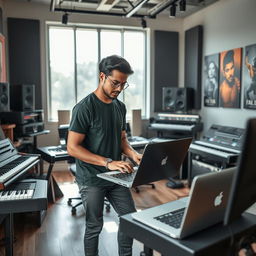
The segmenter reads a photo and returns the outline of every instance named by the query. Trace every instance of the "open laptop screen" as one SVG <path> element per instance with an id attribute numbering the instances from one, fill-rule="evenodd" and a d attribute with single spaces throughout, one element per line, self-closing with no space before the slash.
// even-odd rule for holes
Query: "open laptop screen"
<path id="1" fill-rule="evenodd" d="M 226 209 L 224 221 L 224 226 L 229 224 L 236 219 L 247 209 L 254 203 L 256 202 L 256 147 L 256 119 L 249 119 L 247 123 L 246 131 L 241 154 L 239 160 L 238 168 L 235 171 L 232 183 L 229 201 Z"/>

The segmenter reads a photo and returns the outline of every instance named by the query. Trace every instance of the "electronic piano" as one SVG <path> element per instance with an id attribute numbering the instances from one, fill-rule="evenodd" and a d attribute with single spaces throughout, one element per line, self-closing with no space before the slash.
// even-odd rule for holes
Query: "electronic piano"
<path id="1" fill-rule="evenodd" d="M 2 189 L 16 180 L 22 175 L 26 172 L 32 167 L 39 162 L 39 156 L 35 155 L 25 155 L 18 153 L 18 152 L 9 139 L 7 138 L 8 139 L 0 140 L 0 190 Z"/>
<path id="2" fill-rule="evenodd" d="M 47 180 L 31 179 L 26 179 L 13 183 L 0 192 L 0 214 L 14 213 L 27 212 L 39 211 L 47 209 L 47 188 L 48 184 Z"/>
<path id="3" fill-rule="evenodd" d="M 66 147 L 60 146 L 47 146 L 45 147 L 41 147 L 37 148 L 37 153 L 41 155 L 41 158 L 49 163 L 55 164 L 54 163 L 57 161 L 70 160 L 74 159 L 67 153 Z"/>
<path id="4" fill-rule="evenodd" d="M 241 153 L 241 148 L 245 130 L 240 128 L 226 126 L 216 125 L 212 125 L 209 129 L 203 136 L 201 140 L 195 140 L 190 146 L 189 151 L 191 154 L 191 171 L 190 175 L 192 179 L 196 175 L 208 172 L 215 171 L 220 171 L 225 168 L 236 166 L 239 154 Z"/>
<path id="5" fill-rule="evenodd" d="M 202 131 L 203 125 L 201 122 L 200 116 L 199 115 L 181 114 L 158 113 L 157 118 L 152 120 L 154 121 L 150 123 L 150 124 L 148 128 L 152 130 L 163 131 L 176 132 L 180 132 L 188 134 L 194 135 L 198 132 Z"/>

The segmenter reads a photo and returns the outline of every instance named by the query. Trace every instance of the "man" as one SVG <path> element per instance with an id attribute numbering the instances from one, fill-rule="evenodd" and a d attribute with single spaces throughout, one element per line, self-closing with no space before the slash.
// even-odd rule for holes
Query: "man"
<path id="1" fill-rule="evenodd" d="M 239 78 L 235 77 L 234 56 L 234 50 L 229 50 L 224 57 L 223 62 L 223 75 L 225 79 L 224 80 L 221 84 L 220 87 L 220 107 L 239 108 L 240 106 L 240 83 Z"/>
<path id="2" fill-rule="evenodd" d="M 84 250 L 86 256 L 94 256 L 98 255 L 98 240 L 103 224 L 103 218 L 104 198 L 107 198 L 119 216 L 136 211 L 129 189 L 101 179 L 96 176 L 99 173 L 111 170 L 118 170 L 122 172 L 132 172 L 134 168 L 127 162 L 121 160 L 121 154 L 123 153 L 139 165 L 142 155 L 133 150 L 127 141 L 125 129 L 126 121 L 126 109 L 124 104 L 116 98 L 119 94 L 128 87 L 127 79 L 133 72 L 128 62 L 120 56 L 113 55 L 103 59 L 99 65 L 99 83 L 97 89 L 82 100 L 74 107 L 69 130 L 67 150 L 70 155 L 76 158 L 77 173 L 76 177 L 86 214 L 86 227 L 84 241 Z M 132 239 L 124 235 L 122 232 L 118 231 L 118 238 L 119 256 L 126 256 L 132 255 Z"/>
<path id="3" fill-rule="evenodd" d="M 252 63 L 252 64 L 249 63 L 248 58 L 248 54 L 247 52 L 245 59 L 245 64 L 248 70 L 250 78 L 251 78 L 251 83 L 249 88 L 247 89 L 246 94 L 248 101 L 250 98 L 250 97 L 251 91 L 255 97 L 256 93 L 256 57 L 253 58 Z"/>

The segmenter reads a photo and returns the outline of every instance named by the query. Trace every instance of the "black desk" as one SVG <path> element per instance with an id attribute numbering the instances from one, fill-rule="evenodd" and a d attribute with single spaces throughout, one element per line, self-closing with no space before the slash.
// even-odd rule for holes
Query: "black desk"
<path id="1" fill-rule="evenodd" d="M 145 248 L 146 256 L 152 256 L 152 248 L 164 255 L 167 256 L 190 256 L 194 255 L 199 256 L 214 256 L 219 255 L 224 256 L 229 255 L 228 253 L 230 249 L 231 241 L 230 237 L 231 235 L 231 227 L 234 237 L 235 245 L 243 236 L 252 234 L 256 232 L 256 215 L 245 213 L 241 218 L 228 227 L 224 227 L 221 223 L 212 227 L 197 233 L 194 235 L 182 240 L 174 239 L 155 230 L 132 219 L 131 214 L 128 214 L 120 217 L 120 227 L 122 232 L 131 237 L 143 243 Z"/>

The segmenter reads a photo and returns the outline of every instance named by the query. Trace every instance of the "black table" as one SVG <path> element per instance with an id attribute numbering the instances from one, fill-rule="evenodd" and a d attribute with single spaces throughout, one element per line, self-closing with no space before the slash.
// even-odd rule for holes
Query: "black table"
<path id="1" fill-rule="evenodd" d="M 190 256 L 194 255 L 199 256 L 204 256 L 229 255 L 229 251 L 231 250 L 231 230 L 234 236 L 233 248 L 242 237 L 250 235 L 256 232 L 256 215 L 245 213 L 241 218 L 227 227 L 225 227 L 221 224 L 216 225 L 195 234 L 194 235 L 182 240 L 174 239 L 158 231 L 140 223 L 132 219 L 131 214 L 128 214 L 120 217 L 120 229 L 127 235 L 143 243 L 145 255 L 149 256 L 153 255 L 153 249 L 166 256 Z"/>

